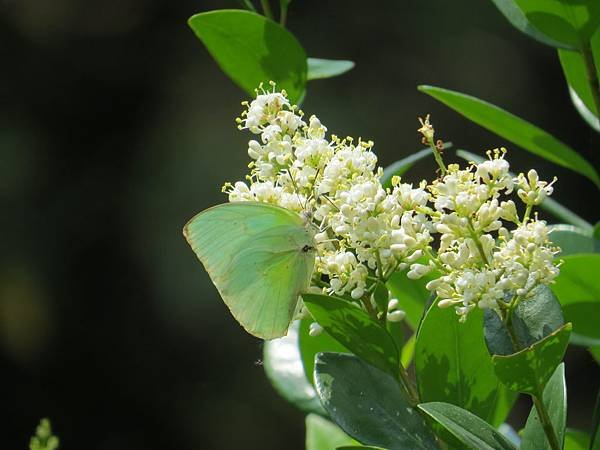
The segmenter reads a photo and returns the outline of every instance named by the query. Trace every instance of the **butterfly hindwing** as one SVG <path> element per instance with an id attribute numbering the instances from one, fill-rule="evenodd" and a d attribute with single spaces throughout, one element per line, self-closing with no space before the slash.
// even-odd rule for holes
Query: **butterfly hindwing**
<path id="1" fill-rule="evenodd" d="M 314 265 L 313 238 L 304 221 L 298 214 L 280 207 L 268 204 L 251 202 L 240 202 L 219 205 L 208 209 L 195 216 L 184 228 L 184 235 L 205 268 L 234 317 L 251 334 L 268 340 L 285 335 L 297 304 L 299 294 L 308 288 Z"/>

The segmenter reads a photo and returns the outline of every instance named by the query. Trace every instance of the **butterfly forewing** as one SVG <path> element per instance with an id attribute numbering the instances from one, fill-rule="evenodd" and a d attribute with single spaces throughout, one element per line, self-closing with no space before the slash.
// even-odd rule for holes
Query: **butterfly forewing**
<path id="1" fill-rule="evenodd" d="M 298 214 L 274 205 L 250 202 L 222 204 L 204 211 L 193 218 L 184 228 L 184 235 L 209 274 L 211 279 L 235 318 L 251 334 L 267 340 L 285 335 L 298 301 L 298 295 L 308 288 L 314 265 L 314 259 L 313 244 L 313 235 Z"/>

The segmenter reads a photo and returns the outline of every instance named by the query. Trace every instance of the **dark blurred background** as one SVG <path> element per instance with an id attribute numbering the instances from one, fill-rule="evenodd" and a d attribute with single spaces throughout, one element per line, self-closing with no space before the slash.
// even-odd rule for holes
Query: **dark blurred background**
<path id="1" fill-rule="evenodd" d="M 224 181 L 241 179 L 246 170 L 246 134 L 237 131 L 234 121 L 245 95 L 224 76 L 185 23 L 190 14 L 216 8 L 238 7 L 236 1 L 146 0 L 0 0 L 0 428 L 3 449 L 24 449 L 39 417 L 50 416 L 65 449 L 303 449 L 304 417 L 275 394 L 261 368 L 261 342 L 245 333 L 232 319 L 181 234 L 182 225 L 196 212 L 225 200 L 219 189 Z M 509 144 L 415 91 L 418 84 L 427 83 L 464 91 L 501 105 L 557 135 L 598 165 L 599 134 L 594 135 L 572 108 L 554 50 L 532 41 L 512 28 L 489 1 L 350 1 L 297 0 L 291 5 L 288 25 L 313 57 L 354 59 L 358 67 L 341 78 L 310 83 L 304 111 L 317 114 L 334 134 L 371 137 L 383 166 L 420 148 L 416 116 L 431 112 L 440 136 L 474 152 Z M 536 165 L 544 177 L 560 176 L 555 197 L 592 222 L 599 218 L 595 187 L 584 178 L 514 148 L 509 157 L 516 172 Z M 568 358 L 570 425 L 585 429 L 590 426 L 593 398 L 600 380 L 600 371 L 585 351 L 570 351 Z M 422 162 L 408 177 L 416 181 L 431 174 L 433 161 Z M 512 423 L 522 424 L 529 404 L 521 402 Z"/>

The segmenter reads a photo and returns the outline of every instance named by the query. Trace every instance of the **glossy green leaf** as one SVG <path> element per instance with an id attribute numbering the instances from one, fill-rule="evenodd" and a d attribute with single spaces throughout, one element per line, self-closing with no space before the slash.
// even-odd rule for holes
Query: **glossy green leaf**
<path id="1" fill-rule="evenodd" d="M 393 339 L 382 325 L 352 303 L 333 297 L 317 294 L 302 294 L 302 298 L 306 306 L 313 317 L 330 335 L 356 355 L 377 367 L 395 376 L 399 367 L 399 353 Z"/>
<path id="2" fill-rule="evenodd" d="M 516 349 L 508 329 L 496 311 L 487 308 L 484 312 L 484 332 L 485 340 L 488 350 L 491 355 L 502 355 L 506 356 L 515 353 Z"/>
<path id="3" fill-rule="evenodd" d="M 400 272 L 395 272 L 388 281 L 387 285 L 393 297 L 399 299 L 399 308 L 406 312 L 405 322 L 414 330 L 416 331 L 424 313 L 425 307 L 431 294 L 425 287 L 428 282 L 436 276 L 431 273 L 417 280 L 408 279 L 405 271 Z"/>
<path id="4" fill-rule="evenodd" d="M 306 428 L 306 450 L 328 450 L 336 448 L 338 446 L 350 445 L 356 442 L 345 433 L 336 425 L 330 421 L 318 415 L 310 414 L 306 418 L 305 422 Z"/>
<path id="5" fill-rule="evenodd" d="M 315 58 L 308 58 L 307 63 L 308 70 L 307 75 L 308 80 L 322 79 L 334 77 L 341 75 L 351 70 L 355 65 L 354 61 L 344 60 L 335 60 Z"/>
<path id="6" fill-rule="evenodd" d="M 508 140 L 522 148 L 557 164 L 575 171 L 587 177 L 600 187 L 600 177 L 592 165 L 574 150 L 548 133 L 532 124 L 492 104 L 469 95 L 437 87 L 421 85 L 419 90 L 435 98 L 461 114 L 470 120 Z"/>
<path id="7" fill-rule="evenodd" d="M 598 112 L 593 97 L 592 91 L 587 77 L 586 68 L 582 55 L 579 51 L 559 50 L 558 53 L 560 61 L 567 83 L 575 92 L 579 98 L 591 113 L 598 117 Z M 600 49 L 596 52 L 600 57 Z"/>
<path id="8" fill-rule="evenodd" d="M 470 449 L 479 450 L 515 450 L 516 448 L 510 441 L 486 422 L 477 416 L 464 409 L 452 404 L 440 402 L 431 402 L 429 403 L 422 403 L 417 406 Z"/>
<path id="9" fill-rule="evenodd" d="M 515 0 L 492 0 L 492 1 L 509 22 L 520 31 L 528 35 L 541 43 L 554 47 L 563 47 L 572 48 L 566 44 L 553 39 L 541 32 L 531 24 L 521 9 L 515 4 Z"/>
<path id="10" fill-rule="evenodd" d="M 598 365 L 600 365 L 600 346 L 589 347 L 588 349 L 590 353 Z"/>
<path id="11" fill-rule="evenodd" d="M 567 429 L 565 435 L 564 450 L 588 450 L 590 447 L 590 436 L 589 434 L 579 430 Z"/>
<path id="12" fill-rule="evenodd" d="M 576 109 L 589 126 L 600 133 L 600 124 L 598 106 L 595 101 L 593 93 L 589 79 L 588 68 L 585 63 L 584 53 L 576 51 L 559 50 L 559 57 L 566 80 L 569 87 L 569 93 L 572 101 Z M 596 77 L 600 78 L 600 41 L 600 32 L 596 32 L 590 40 L 589 45 L 585 47 L 591 59 L 596 61 L 595 68 Z"/>
<path id="13" fill-rule="evenodd" d="M 347 446 L 337 447 L 336 450 L 352 450 L 356 449 L 377 450 L 387 450 L 380 447 L 366 446 L 361 445 L 357 445 L 355 446 Z"/>
<path id="14" fill-rule="evenodd" d="M 576 92 L 569 86 L 569 94 L 572 102 L 574 106 L 586 123 L 593 129 L 600 132 L 600 119 L 591 112 L 583 102 Z"/>
<path id="15" fill-rule="evenodd" d="M 400 359 L 402 362 L 402 356 L 405 350 L 405 346 L 410 343 L 405 341 L 405 325 L 403 321 L 397 322 L 386 321 L 385 327 L 388 332 L 392 338 L 396 346 L 400 352 Z M 408 348 L 407 351 L 411 351 Z"/>
<path id="16" fill-rule="evenodd" d="M 561 363 L 557 368 L 545 387 L 541 398 L 547 410 L 559 444 L 562 448 L 566 426 L 567 402 L 564 363 Z M 521 450 L 535 450 L 543 448 L 551 448 L 537 413 L 535 406 L 533 406 L 530 413 L 525 427 L 522 436 Z"/>
<path id="17" fill-rule="evenodd" d="M 409 403 L 406 393 L 395 378 L 352 355 L 332 353 L 318 354 L 315 369 L 315 376 L 317 391 L 324 407 L 336 423 L 348 434 L 364 444 L 386 448 L 390 450 L 417 449 L 433 450 L 438 448 L 435 439 L 425 421 Z"/>
<path id="18" fill-rule="evenodd" d="M 453 308 L 439 308 L 436 304 L 432 304 L 426 313 L 418 330 L 415 352 L 415 372 L 421 401 L 426 402 L 441 401 L 465 408 L 488 422 L 494 415 L 499 384 L 491 359 L 484 342 L 483 329 L 483 315 L 481 310 L 472 310 L 466 323 L 459 323 Z M 493 425 L 498 426 L 501 422 Z"/>
<path id="19" fill-rule="evenodd" d="M 559 328 L 565 323 L 560 303 L 549 287 L 544 285 L 540 285 L 532 291 L 529 297 L 523 299 L 518 303 L 512 316 L 512 325 L 519 348 L 525 348 L 537 342 L 546 337 Z"/>
<path id="20" fill-rule="evenodd" d="M 511 390 L 525 393 L 534 394 L 541 392 L 542 388 L 551 376 L 556 368 L 561 362 L 568 343 L 572 327 L 569 322 L 540 341 L 525 349 L 513 354 L 505 356 L 495 354 L 492 359 L 498 378 Z"/>
<path id="21" fill-rule="evenodd" d="M 519 301 L 512 314 L 511 319 L 512 337 L 508 328 L 495 311 L 491 310 L 485 310 L 484 329 L 485 339 L 489 352 L 493 355 L 511 355 L 518 350 L 528 347 L 546 337 L 564 324 L 564 320 L 560 303 L 550 288 L 544 285 L 540 285 L 526 298 Z"/>
<path id="22" fill-rule="evenodd" d="M 574 254 L 589 253 L 600 252 L 600 241 L 592 236 L 590 232 L 574 226 L 565 224 L 550 225 L 551 234 L 550 237 L 554 245 L 558 246 L 561 250 L 559 256 L 562 257 Z"/>
<path id="23" fill-rule="evenodd" d="M 388 289 L 384 283 L 380 281 L 377 281 L 373 292 L 371 296 L 374 303 L 377 307 L 377 310 L 383 312 L 387 311 L 388 307 L 389 297 L 389 293 Z"/>
<path id="24" fill-rule="evenodd" d="M 297 320 L 290 327 L 287 336 L 265 342 L 263 353 L 263 365 L 268 378 L 279 394 L 302 411 L 309 412 L 316 412 L 320 414 L 325 414 L 313 386 L 306 377 L 299 347 L 299 334 L 300 324 Z"/>
<path id="25" fill-rule="evenodd" d="M 417 162 L 429 156 L 432 156 L 432 152 L 431 148 L 424 148 L 387 166 L 384 170 L 383 176 L 381 178 L 381 183 L 384 188 L 392 187 L 391 182 L 393 176 L 401 176 L 411 168 Z M 452 142 L 445 142 L 443 145 L 443 149 L 447 149 L 452 147 Z"/>
<path id="26" fill-rule="evenodd" d="M 600 306 L 600 286 L 598 282 L 598 275 L 600 271 L 600 254 L 577 254 L 564 256 L 560 274 L 556 279 L 552 289 L 561 303 L 565 319 L 573 323 L 573 334 L 571 338 L 573 343 L 588 346 L 600 346 L 600 329 L 597 317 Z"/>
<path id="27" fill-rule="evenodd" d="M 416 343 L 416 333 L 414 333 L 406 342 L 402 348 L 401 353 L 401 358 L 400 356 L 402 366 L 406 368 L 409 367 L 413 360 L 415 351 Z"/>
<path id="28" fill-rule="evenodd" d="M 356 449 L 377 450 L 387 450 L 380 447 L 366 446 L 361 445 L 357 445 L 355 446 L 347 446 L 337 447 L 336 450 L 352 450 Z"/>
<path id="29" fill-rule="evenodd" d="M 581 43 L 590 38 L 600 22 L 600 4 L 595 0 L 580 0 L 576 1 L 554 0 L 514 0 L 532 25 L 551 38 L 576 48 L 580 47 Z"/>
<path id="30" fill-rule="evenodd" d="M 539 207 L 539 208 L 548 212 L 557 218 L 567 223 L 578 227 L 587 232 L 591 232 L 593 228 L 591 224 L 561 204 L 548 196 Z M 480 163 L 485 160 L 485 158 L 465 150 L 460 149 L 456 151 L 456 155 L 470 162 Z M 514 178 L 515 174 L 509 172 Z"/>
<path id="31" fill-rule="evenodd" d="M 304 50 L 292 33 L 273 21 L 253 12 L 241 10 L 216 10 L 192 16 L 188 22 L 197 37 L 201 40 L 220 67 L 233 81 L 250 95 L 254 97 L 254 91 L 262 82 L 268 87 L 268 81 L 276 81 L 278 89 L 286 89 L 291 102 L 298 102 L 304 95 L 307 77 L 307 58 Z"/>
<path id="32" fill-rule="evenodd" d="M 306 378 L 311 385 L 314 385 L 314 363 L 316 354 L 320 352 L 327 352 L 350 353 L 348 349 L 342 345 L 325 330 L 316 336 L 309 336 L 310 325 L 313 321 L 310 319 L 304 319 L 300 321 L 298 333 L 298 342 L 299 350 Z"/>

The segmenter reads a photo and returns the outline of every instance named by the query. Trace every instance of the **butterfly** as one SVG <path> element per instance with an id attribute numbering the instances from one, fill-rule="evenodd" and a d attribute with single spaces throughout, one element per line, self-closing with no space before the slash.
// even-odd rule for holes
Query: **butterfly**
<path id="1" fill-rule="evenodd" d="M 237 321 L 252 335 L 265 339 L 273 339 L 285 335 L 296 311 L 299 295 L 308 289 L 315 263 L 314 233 L 308 220 L 299 214 L 275 205 L 255 202 L 237 202 L 218 205 L 198 214 L 185 225 L 183 232 L 186 239 L 205 268 L 224 301 Z"/>

